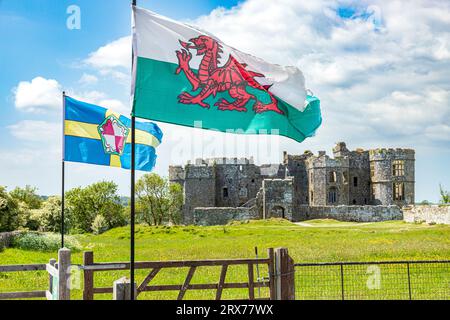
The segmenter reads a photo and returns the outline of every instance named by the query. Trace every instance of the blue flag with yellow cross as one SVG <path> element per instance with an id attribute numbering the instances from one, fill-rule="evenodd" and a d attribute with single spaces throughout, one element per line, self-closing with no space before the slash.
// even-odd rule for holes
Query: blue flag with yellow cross
<path id="1" fill-rule="evenodd" d="M 78 162 L 131 169 L 131 120 L 126 117 L 106 108 L 76 100 L 65 95 L 64 126 L 64 161 Z M 136 154 L 136 170 L 151 171 L 155 165 L 156 157 L 155 149 L 161 143 L 163 135 L 161 129 L 153 122 L 136 122 L 135 140 Z"/>

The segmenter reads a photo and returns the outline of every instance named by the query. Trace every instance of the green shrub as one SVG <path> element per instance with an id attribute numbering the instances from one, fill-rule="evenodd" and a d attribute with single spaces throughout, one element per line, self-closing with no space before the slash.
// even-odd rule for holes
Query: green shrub
<path id="1" fill-rule="evenodd" d="M 100 234 L 108 230 L 108 224 L 106 220 L 103 216 L 99 215 L 97 215 L 94 220 L 91 226 L 91 228 L 94 234 Z"/>
<path id="2" fill-rule="evenodd" d="M 61 238 L 59 234 L 53 233 L 27 232 L 21 234 L 14 237 L 12 241 L 11 246 L 23 250 L 42 251 L 46 252 L 51 251 L 55 251 L 60 248 L 60 244 Z M 65 247 L 75 251 L 81 250 L 81 246 L 79 242 L 72 236 L 65 236 Z"/>

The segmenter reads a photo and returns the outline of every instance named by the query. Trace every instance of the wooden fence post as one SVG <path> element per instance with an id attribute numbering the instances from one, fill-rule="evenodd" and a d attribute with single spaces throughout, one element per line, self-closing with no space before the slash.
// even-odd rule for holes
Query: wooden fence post
<path id="1" fill-rule="evenodd" d="M 130 280 L 125 277 L 123 277 L 119 279 L 113 282 L 113 300 L 131 300 L 131 284 Z M 134 286 L 135 290 L 135 297 L 137 296 L 136 285 Z"/>
<path id="2" fill-rule="evenodd" d="M 58 300 L 70 300 L 70 280 L 71 256 L 71 252 L 68 248 L 63 248 L 58 250 L 58 278 L 59 282 L 58 286 Z"/>
<path id="3" fill-rule="evenodd" d="M 274 255 L 275 276 L 274 282 L 275 290 L 275 300 L 295 300 L 295 270 L 294 263 L 293 259 L 289 256 L 287 248 L 276 248 Z"/>
<path id="4" fill-rule="evenodd" d="M 83 274 L 84 276 L 83 300 L 93 300 L 94 298 L 94 294 L 93 290 L 94 286 L 94 272 L 91 270 L 84 270 Z M 94 262 L 94 255 L 92 251 L 88 251 L 83 253 L 83 265 L 86 266 L 92 265 Z"/>
<path id="5" fill-rule="evenodd" d="M 55 288 L 53 288 L 53 277 L 49 272 L 49 290 L 48 290 L 51 294 Z M 55 267 L 56 261 L 56 259 L 52 258 L 49 260 L 49 264 L 54 267 Z"/>

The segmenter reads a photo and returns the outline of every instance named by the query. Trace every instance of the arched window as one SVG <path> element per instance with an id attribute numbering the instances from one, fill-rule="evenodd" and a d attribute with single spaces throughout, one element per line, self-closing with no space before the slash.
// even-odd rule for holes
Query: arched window
<path id="1" fill-rule="evenodd" d="M 336 172 L 334 171 L 330 171 L 329 174 L 329 182 L 334 183 L 336 182 Z"/>

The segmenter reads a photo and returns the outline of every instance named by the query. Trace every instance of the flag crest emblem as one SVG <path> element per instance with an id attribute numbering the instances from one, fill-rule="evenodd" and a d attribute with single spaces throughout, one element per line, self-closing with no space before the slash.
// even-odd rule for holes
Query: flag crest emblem
<path id="1" fill-rule="evenodd" d="M 106 117 L 104 121 L 98 126 L 98 131 L 100 135 L 105 153 L 110 154 L 118 155 L 122 155 L 124 150 L 125 145 L 130 129 L 124 124 L 114 115 L 109 115 L 111 116 Z"/>
<path id="2" fill-rule="evenodd" d="M 77 162 L 116 167 L 131 169 L 131 120 L 125 116 L 103 107 L 79 101 L 65 95 L 64 99 L 64 161 Z M 151 171 L 156 163 L 156 147 L 161 143 L 163 135 L 162 131 L 154 122 L 135 122 L 135 130 L 136 170 Z"/>

